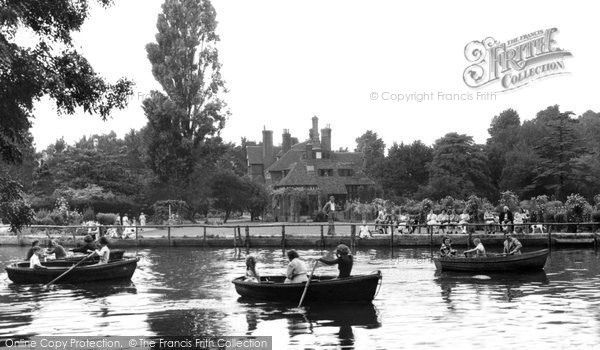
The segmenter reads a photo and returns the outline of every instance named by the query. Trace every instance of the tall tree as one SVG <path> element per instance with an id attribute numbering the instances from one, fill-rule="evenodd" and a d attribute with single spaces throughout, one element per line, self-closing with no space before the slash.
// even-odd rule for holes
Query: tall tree
<path id="1" fill-rule="evenodd" d="M 491 197 L 494 192 L 491 181 L 487 157 L 481 145 L 475 144 L 471 136 L 455 133 L 449 133 L 436 141 L 433 147 L 433 158 L 429 166 L 430 177 L 427 190 L 433 198 L 442 198 L 449 195 L 455 198 L 466 198 L 473 194 L 483 197 Z"/>
<path id="2" fill-rule="evenodd" d="M 501 176 L 503 169 L 506 165 L 506 157 L 508 153 L 512 151 L 519 139 L 520 121 L 518 113 L 512 109 L 508 109 L 494 117 L 488 130 L 490 136 L 487 141 L 486 146 L 486 151 L 490 164 L 491 175 L 494 186 L 498 187 L 502 180 Z"/>
<path id="3" fill-rule="evenodd" d="M 573 184 L 573 171 L 576 164 L 574 160 L 578 157 L 582 150 L 581 144 L 576 131 L 576 120 L 571 118 L 572 112 L 560 112 L 558 105 L 548 107 L 546 110 L 539 112 L 536 118 L 544 125 L 545 132 L 545 136 L 540 139 L 535 148 L 536 152 L 541 159 L 534 182 L 536 186 L 544 188 L 550 194 L 554 194 L 561 200 L 565 200 L 570 189 L 574 189 Z"/>
<path id="4" fill-rule="evenodd" d="M 59 113 L 73 114 L 78 107 L 82 107 L 85 112 L 98 114 L 104 119 L 108 117 L 113 109 L 124 107 L 131 92 L 132 83 L 122 78 L 113 84 L 107 82 L 95 73 L 88 61 L 74 49 L 71 33 L 79 30 L 89 14 L 88 8 L 91 1 L 85 0 L 0 0 L 0 162 L 19 164 L 23 160 L 22 148 L 32 141 L 29 135 L 34 103 L 43 96 L 47 96 L 54 100 Z M 29 210 L 22 200 L 21 191 L 17 182 L 12 180 L 3 171 L 0 180 L 3 184 L 0 194 L 0 201 L 6 205 L 13 203 L 22 203 L 17 206 L 25 211 Z M 20 45 L 16 39 L 16 32 L 22 29 L 30 30 L 32 41 L 28 46 Z M 14 219 L 10 222 L 18 229 L 25 223 L 16 221 L 30 216 L 26 215 L 8 215 Z M 95 0 L 104 7 L 108 6 L 112 0 Z M 11 212 L 16 213 L 13 209 L 18 207 L 12 206 Z"/>
<path id="5" fill-rule="evenodd" d="M 385 144 L 383 140 L 378 137 L 377 133 L 369 130 L 356 139 L 357 146 L 356 147 L 355 152 L 361 152 L 363 156 L 363 166 L 366 173 L 374 177 L 379 177 L 381 163 L 385 157 Z"/>
<path id="6" fill-rule="evenodd" d="M 143 102 L 143 107 L 148 120 L 148 154 L 151 167 L 162 182 L 173 181 L 186 183 L 193 171 L 197 159 L 209 155 L 212 147 L 220 145 L 219 131 L 223 128 L 228 113 L 225 104 L 218 96 L 225 88 L 220 72 L 217 44 L 219 38 L 215 32 L 217 26 L 215 9 L 209 0 L 166 0 L 162 6 L 162 13 L 158 16 L 156 42 L 148 44 L 146 48 L 154 77 L 161 84 L 163 91 L 151 91 L 151 97 Z"/>

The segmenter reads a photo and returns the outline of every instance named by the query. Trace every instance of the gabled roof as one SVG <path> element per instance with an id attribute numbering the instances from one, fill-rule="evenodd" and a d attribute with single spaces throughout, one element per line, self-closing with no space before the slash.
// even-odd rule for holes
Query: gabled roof
<path id="1" fill-rule="evenodd" d="M 284 154 L 280 159 L 267 168 L 267 171 L 281 171 L 290 169 L 291 165 L 301 160 L 302 156 L 302 152 L 298 151 L 292 149 Z"/>

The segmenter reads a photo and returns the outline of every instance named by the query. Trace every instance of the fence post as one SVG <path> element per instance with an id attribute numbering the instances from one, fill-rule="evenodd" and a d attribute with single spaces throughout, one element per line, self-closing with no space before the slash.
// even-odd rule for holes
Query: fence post
<path id="1" fill-rule="evenodd" d="M 351 227 L 351 247 L 354 248 L 356 244 L 356 225 L 352 224 Z"/>
<path id="2" fill-rule="evenodd" d="M 430 236 L 430 247 L 432 250 L 433 246 L 433 229 L 429 229 L 428 227 L 428 229 Z"/>
<path id="3" fill-rule="evenodd" d="M 549 228 L 548 230 L 548 248 L 550 252 L 551 249 L 551 232 Z"/>
<path id="4" fill-rule="evenodd" d="M 205 225 L 203 228 L 203 247 L 207 246 L 206 245 L 206 243 L 207 229 Z"/>
<path id="5" fill-rule="evenodd" d="M 168 245 L 171 246 L 171 227 L 172 226 L 168 225 Z"/>
<path id="6" fill-rule="evenodd" d="M 246 235 L 245 244 L 246 248 L 250 248 L 250 231 L 249 226 L 245 226 L 245 237 Z"/>
<path id="7" fill-rule="evenodd" d="M 394 229 L 393 225 L 388 226 L 390 227 L 390 247 L 393 247 L 394 245 Z"/>
<path id="8" fill-rule="evenodd" d="M 233 227 L 233 245 L 235 249 L 237 246 L 237 238 L 236 227 Z"/>
<path id="9" fill-rule="evenodd" d="M 324 230 L 324 226 L 322 225 L 320 225 L 320 230 L 321 242 L 321 246 L 324 247 L 325 245 Z"/>
<path id="10" fill-rule="evenodd" d="M 286 243 L 286 242 L 285 225 L 282 225 L 282 229 L 281 233 L 282 237 L 281 242 L 282 248 L 285 249 Z"/>
<path id="11" fill-rule="evenodd" d="M 135 237 L 137 243 L 138 237 L 138 227 L 136 224 L 135 229 Z"/>

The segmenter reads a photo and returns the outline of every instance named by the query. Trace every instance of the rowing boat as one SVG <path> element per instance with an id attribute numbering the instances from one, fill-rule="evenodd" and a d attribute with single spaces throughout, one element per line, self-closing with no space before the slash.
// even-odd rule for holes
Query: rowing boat
<path id="1" fill-rule="evenodd" d="M 138 258 L 125 258 L 120 260 L 109 261 L 109 263 L 100 265 L 91 261 L 87 261 L 75 268 L 59 280 L 57 283 L 68 283 L 72 284 L 112 280 L 130 280 L 137 266 Z M 46 268 L 29 268 L 29 262 L 22 262 L 14 263 L 6 267 L 6 270 L 9 278 L 13 283 L 25 284 L 48 283 L 72 267 L 76 263 L 63 260 L 54 260 L 41 263 Z"/>
<path id="2" fill-rule="evenodd" d="M 342 278 L 338 278 L 334 276 L 313 276 L 305 297 L 305 301 L 310 303 L 319 302 L 369 302 L 373 300 L 377 292 L 382 279 L 381 272 L 377 270 L 370 274 L 366 275 L 359 275 Z M 298 303 L 301 297 L 305 287 L 305 283 L 283 283 L 286 277 L 282 276 L 265 276 L 261 278 L 261 283 L 245 281 L 245 277 L 241 277 L 237 278 L 232 281 L 238 294 L 244 298 L 262 300 L 288 302 Z"/>
<path id="3" fill-rule="evenodd" d="M 433 259 L 437 269 L 443 271 L 487 272 L 516 271 L 514 272 L 523 271 L 542 270 L 545 264 L 548 256 L 548 249 L 541 250 L 517 255 L 502 255 L 483 257 L 472 257 L 468 258 L 456 257 L 442 257 Z"/>

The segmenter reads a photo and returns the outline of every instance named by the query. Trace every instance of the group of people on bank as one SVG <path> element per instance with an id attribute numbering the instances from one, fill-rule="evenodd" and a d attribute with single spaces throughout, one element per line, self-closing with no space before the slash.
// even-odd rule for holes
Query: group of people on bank
<path id="1" fill-rule="evenodd" d="M 509 232 L 505 234 L 505 240 L 503 243 L 503 255 L 520 255 L 521 253 L 522 245 L 518 239 L 511 233 Z M 486 250 L 480 238 L 475 238 L 473 241 L 475 247 L 464 251 L 463 253 L 465 257 L 471 256 L 478 257 L 487 257 Z M 440 257 L 457 257 L 457 250 L 452 248 L 452 241 L 450 237 L 444 237 L 440 250 Z"/>
<path id="2" fill-rule="evenodd" d="M 34 240 L 26 256 L 26 260 L 29 261 L 29 268 L 47 268 L 42 264 L 42 260 L 53 259 L 65 259 L 69 255 L 66 249 L 55 240 L 50 240 L 46 249 L 41 246 L 39 240 Z M 109 262 L 110 252 L 108 246 L 109 240 L 105 237 L 101 237 L 96 241 L 89 235 L 84 238 L 84 245 L 69 250 L 73 253 L 81 253 L 88 254 L 95 253 L 99 258 L 98 264 L 105 264 Z"/>
<path id="3" fill-rule="evenodd" d="M 333 259 L 328 259 L 323 257 L 318 259 L 314 264 L 321 263 L 328 265 L 338 265 L 339 272 L 337 278 L 341 278 L 350 277 L 353 265 L 353 257 L 350 253 L 350 249 L 344 243 L 337 246 L 335 253 L 336 257 Z M 308 268 L 306 263 L 294 249 L 287 252 L 287 256 L 289 261 L 286 272 L 286 278 L 284 283 L 300 283 L 308 281 Z M 253 255 L 246 258 L 246 268 L 245 281 L 261 283 L 260 276 L 256 269 L 256 259 Z"/>

